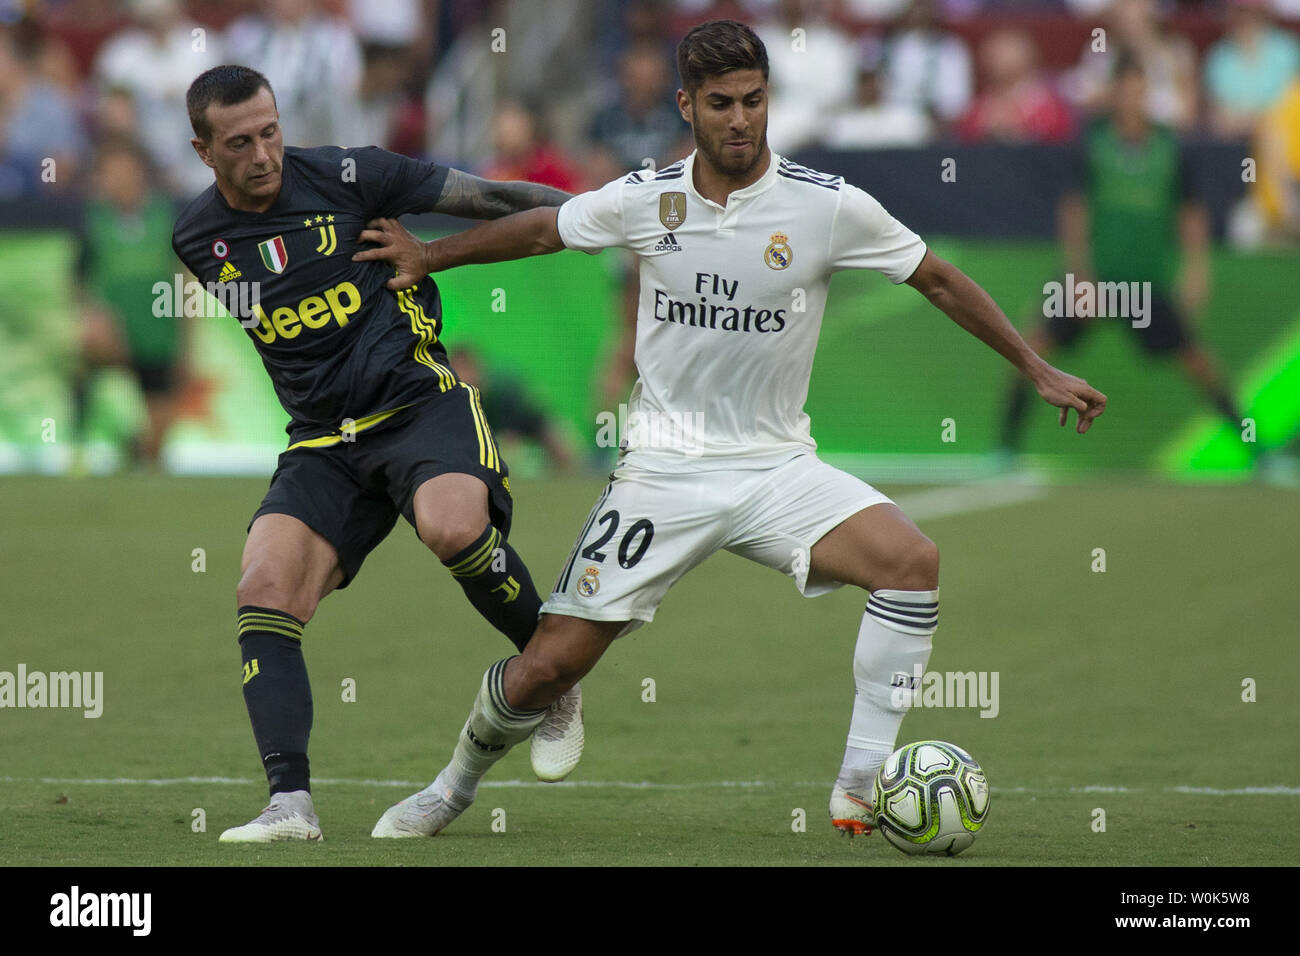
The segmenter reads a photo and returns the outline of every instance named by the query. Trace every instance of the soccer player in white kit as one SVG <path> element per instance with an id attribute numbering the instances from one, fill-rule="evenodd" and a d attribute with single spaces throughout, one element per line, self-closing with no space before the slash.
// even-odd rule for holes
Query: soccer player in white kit
<path id="1" fill-rule="evenodd" d="M 697 151 L 664 170 L 634 172 L 558 207 L 524 212 L 422 245 L 394 221 L 378 220 L 360 239 L 379 245 L 356 256 L 391 261 L 399 270 L 389 287 L 403 288 L 440 269 L 574 249 L 592 253 L 611 247 L 630 249 L 639 258 L 641 286 L 635 353 L 639 376 L 628 405 L 627 434 L 615 473 L 589 515 L 523 653 L 490 667 L 450 763 L 430 786 L 389 809 L 374 828 L 373 836 L 433 836 L 468 806 L 486 769 L 536 727 L 548 706 L 589 671 L 613 640 L 651 619 L 672 583 L 716 551 L 725 549 L 787 574 L 807 597 L 850 583 L 870 592 L 854 652 L 855 697 L 844 759 L 829 800 L 832 824 L 850 835 L 871 833 L 871 781 L 894 745 L 906 707 L 894 688 L 925 669 L 938 619 L 938 549 L 883 493 L 818 459 L 804 407 L 830 276 L 842 268 L 870 268 L 914 287 L 952 319 L 1012 362 L 1065 417 L 1076 408 L 1079 434 L 1105 409 L 1106 397 L 1082 380 L 1051 367 L 1030 349 L 990 297 L 959 270 L 930 253 L 924 243 L 863 190 L 780 157 L 766 143 L 767 57 L 761 42 L 746 25 L 723 19 L 695 27 L 678 45 L 679 109 L 693 129 Z"/>

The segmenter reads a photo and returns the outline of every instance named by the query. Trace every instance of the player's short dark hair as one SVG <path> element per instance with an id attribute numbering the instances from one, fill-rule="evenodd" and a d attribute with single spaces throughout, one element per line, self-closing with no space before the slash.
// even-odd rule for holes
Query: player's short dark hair
<path id="1" fill-rule="evenodd" d="M 769 75 L 769 63 L 765 46 L 751 28 L 734 20 L 713 20 L 692 28 L 683 38 L 677 47 L 677 65 L 683 88 L 690 94 L 694 94 L 708 77 L 716 76 L 743 69 L 759 69 L 766 82 Z"/>
<path id="2" fill-rule="evenodd" d="M 186 102 L 189 118 L 195 135 L 206 142 L 211 138 L 212 129 L 206 115 L 207 108 L 214 103 L 223 106 L 235 105 L 251 98 L 263 87 L 270 92 L 274 102 L 274 93 L 267 78 L 261 73 L 248 67 L 228 64 L 212 68 L 199 75 L 191 84 L 187 91 Z"/>

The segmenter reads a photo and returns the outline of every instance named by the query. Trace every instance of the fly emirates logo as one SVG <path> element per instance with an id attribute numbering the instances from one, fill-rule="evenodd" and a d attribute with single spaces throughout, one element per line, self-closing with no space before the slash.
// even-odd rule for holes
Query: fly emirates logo
<path id="1" fill-rule="evenodd" d="M 695 273 L 695 291 L 699 300 L 694 302 L 675 299 L 663 290 L 656 288 L 654 292 L 654 317 L 657 321 L 732 332 L 777 333 L 786 327 L 786 309 L 759 309 L 749 304 L 741 305 L 736 302 L 739 280 L 728 281 L 725 277 L 710 273 Z"/>

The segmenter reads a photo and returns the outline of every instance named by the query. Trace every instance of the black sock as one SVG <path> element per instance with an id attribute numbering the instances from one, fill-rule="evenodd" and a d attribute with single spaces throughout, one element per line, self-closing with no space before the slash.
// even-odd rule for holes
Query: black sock
<path id="1" fill-rule="evenodd" d="M 271 795 L 281 792 L 311 789 L 307 748 L 313 720 L 312 700 L 307 671 L 301 648 L 302 622 L 281 610 L 244 605 L 238 609 L 239 642 L 243 661 L 243 694 L 257 745 L 267 776 Z"/>
<path id="2" fill-rule="evenodd" d="M 1023 423 L 1029 400 L 1029 386 L 1018 378 L 1014 381 L 1011 391 L 1008 395 L 1002 435 L 1002 447 L 1009 451 L 1018 451 L 1019 447 Z"/>
<path id="3" fill-rule="evenodd" d="M 74 440 L 84 446 L 86 442 L 86 426 L 92 370 L 87 367 L 80 367 L 74 375 L 71 389 L 73 428 Z"/>
<path id="4" fill-rule="evenodd" d="M 1227 391 L 1221 388 L 1216 387 L 1209 389 L 1210 397 L 1216 409 L 1227 418 L 1235 429 L 1240 430 L 1242 426 L 1242 416 L 1239 408 L 1234 400 Z"/>
<path id="5" fill-rule="evenodd" d="M 488 525 L 480 536 L 470 545 L 444 563 L 461 586 L 471 603 L 485 619 L 504 634 L 522 651 L 536 629 L 541 603 L 527 569 L 522 560 L 494 526 Z"/>

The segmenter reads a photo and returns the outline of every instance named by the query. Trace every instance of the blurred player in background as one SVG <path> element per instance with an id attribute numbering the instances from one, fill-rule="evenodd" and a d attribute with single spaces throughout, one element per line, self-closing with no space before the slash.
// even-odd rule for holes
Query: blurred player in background
<path id="1" fill-rule="evenodd" d="M 1104 319 L 1074 316 L 1074 310 L 1051 317 L 1028 336 L 1031 347 L 1041 355 L 1072 346 L 1098 321 L 1122 321 L 1148 357 L 1176 356 L 1184 373 L 1200 387 L 1223 417 L 1239 429 L 1243 418 L 1210 353 L 1200 342 L 1189 319 L 1202 313 L 1210 294 L 1210 226 L 1206 207 L 1197 199 L 1176 132 L 1151 121 L 1144 68 L 1134 57 L 1122 56 L 1116 69 L 1111 116 L 1091 126 L 1084 140 L 1078 189 L 1067 194 L 1060 204 L 1060 228 L 1066 271 L 1074 275 L 1075 282 L 1151 282 L 1146 327 L 1137 327 L 1127 316 Z M 1008 397 L 999 454 L 1006 459 L 1019 450 L 1029 395 L 1017 379 Z"/>
<path id="2" fill-rule="evenodd" d="M 428 211 L 483 220 L 566 200 L 568 193 L 526 182 L 493 182 L 375 148 L 285 147 L 274 94 L 265 76 L 244 66 L 221 66 L 200 74 L 186 94 L 195 152 L 214 173 L 215 183 L 186 207 L 175 224 L 173 243 L 179 257 L 201 282 L 238 290 L 258 282 L 256 300 L 239 316 L 290 418 L 289 443 L 249 527 L 236 594 L 245 701 L 272 801 L 254 821 L 223 832 L 221 841 L 244 842 L 322 838 L 312 800 L 307 750 L 313 715 L 311 691 L 301 645 L 304 628 L 327 593 L 346 587 L 401 514 L 454 577 L 475 609 L 522 650 L 535 629 L 540 602 L 527 568 L 508 542 L 513 507 L 507 471 L 486 421 L 477 390 L 455 376 L 441 339 L 442 315 L 438 286 L 430 279 L 397 293 L 385 288 L 387 266 L 349 260 L 369 219 Z M 572 693 L 538 732 L 534 766 L 542 779 L 560 780 L 577 762 L 583 740 L 579 697 Z"/>
<path id="3" fill-rule="evenodd" d="M 462 345 L 453 352 L 452 362 L 461 380 L 479 390 L 486 419 L 502 444 L 508 447 L 511 442 L 527 441 L 533 443 L 545 454 L 549 466 L 560 472 L 571 471 L 574 463 L 574 452 L 566 435 L 528 393 L 522 381 L 491 368 L 476 350 Z"/>
<path id="4" fill-rule="evenodd" d="M 422 282 L 428 271 L 574 249 L 629 248 L 640 259 L 641 294 L 630 418 L 702 422 L 686 441 L 629 433 L 617 469 L 592 511 L 544 609 L 537 633 L 521 655 L 490 667 L 451 761 L 428 787 L 388 810 L 374 827 L 374 837 L 434 835 L 470 805 L 484 772 L 541 719 L 551 702 L 590 670 L 614 639 L 651 620 L 671 585 L 709 556 L 724 549 L 789 575 L 809 598 L 850 583 L 871 593 L 858 629 L 853 668 L 856 687 L 847 745 L 829 803 L 832 826 L 848 834 L 871 832 L 870 786 L 894 744 L 907 706 L 896 690 L 916 683 L 928 660 L 938 616 L 938 549 L 885 494 L 818 459 L 804 406 L 831 273 L 850 268 L 878 270 L 896 284 L 906 282 L 1031 379 L 1045 401 L 1059 408 L 1062 426 L 1073 407 L 1082 434 L 1105 409 L 1106 396 L 1034 355 L 989 295 L 885 211 L 878 201 L 842 179 L 800 166 L 770 151 L 767 140 L 767 54 L 757 35 L 739 22 L 723 20 L 693 28 L 678 46 L 679 109 L 693 130 L 697 150 L 680 162 L 656 171 L 639 170 L 553 209 L 532 210 L 424 246 L 395 222 L 383 220 L 361 235 L 381 245 L 356 257 L 391 261 L 399 269 L 392 288 Z"/>
<path id="5" fill-rule="evenodd" d="M 492 124 L 495 155 L 484 171 L 485 178 L 496 180 L 522 180 L 549 186 L 568 192 L 579 188 L 582 177 L 576 163 L 554 142 L 542 132 L 536 112 L 515 101 L 507 100 L 498 105 Z"/>
<path id="6" fill-rule="evenodd" d="M 84 451 L 90 394 L 96 372 L 105 366 L 129 367 L 141 388 L 148 418 L 143 433 L 132 442 L 131 461 L 152 468 L 158 468 L 163 441 L 175 416 L 178 392 L 184 381 L 187 319 L 155 315 L 154 285 L 160 278 L 177 272 L 177 260 L 170 243 L 174 208 L 167 197 L 153 190 L 150 163 L 142 148 L 130 140 L 108 140 L 96 153 L 93 172 L 93 197 L 87 202 L 77 271 L 81 281 L 81 327 L 79 360 L 73 379 L 74 432 Z"/>

